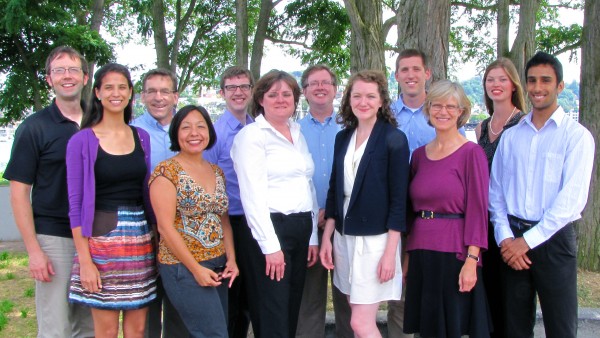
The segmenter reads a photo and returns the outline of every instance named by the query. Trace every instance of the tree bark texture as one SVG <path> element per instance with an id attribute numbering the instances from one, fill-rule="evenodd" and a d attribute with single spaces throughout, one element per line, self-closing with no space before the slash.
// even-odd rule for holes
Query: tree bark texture
<path id="1" fill-rule="evenodd" d="M 580 121 L 594 136 L 596 146 L 595 151 L 595 164 L 592 174 L 590 190 L 586 207 L 584 211 L 582 220 L 578 222 L 577 230 L 578 234 L 578 261 L 581 268 L 600 272 L 600 170 L 598 170 L 598 160 L 600 156 L 599 138 L 600 132 L 600 96 L 596 87 L 600 81 L 600 58 L 598 58 L 600 50 L 600 2 L 596 0 L 585 0 L 582 52 L 581 84 L 580 89 Z"/>
<path id="2" fill-rule="evenodd" d="M 414 48 L 421 50 L 428 58 L 428 65 L 432 72 L 431 82 L 447 78 L 449 47 L 450 17 L 450 0 L 407 0 L 400 2 L 397 18 L 398 34 L 398 50 L 402 51 L 403 49 Z"/>
<path id="3" fill-rule="evenodd" d="M 379 70 L 385 72 L 384 43 L 382 13 L 382 0 L 344 0 L 345 5 L 350 19 L 351 27 L 351 43 L 350 47 L 351 55 L 351 73 L 366 69 L 370 69 Z"/>
<path id="4" fill-rule="evenodd" d="M 539 6 L 539 0 L 522 0 L 521 2 L 519 14 L 519 24 L 516 38 L 510 52 L 510 57 L 520 75 L 522 84 L 526 84 L 524 71 L 526 62 L 535 54 L 536 50 L 535 34 L 536 30 L 536 16 Z"/>
<path id="5" fill-rule="evenodd" d="M 261 5 L 260 9 L 258 22 L 253 44 L 252 48 L 252 52 L 250 64 L 250 70 L 253 76 L 256 80 L 259 79 L 261 71 L 261 64 L 264 51 L 264 44 L 266 37 L 268 25 L 272 9 L 274 5 L 272 0 L 261 0 Z"/>
<path id="6" fill-rule="evenodd" d="M 157 67 L 167 69 L 171 69 L 171 66 L 169 58 L 169 50 L 167 37 L 165 25 L 164 8 L 164 4 L 163 0 L 154 0 L 152 4 L 152 26 L 156 52 L 157 58 Z"/>
<path id="7" fill-rule="evenodd" d="M 94 0 L 92 4 L 91 18 L 90 23 L 90 27 L 92 31 L 100 32 L 100 28 L 104 17 L 104 0 Z M 96 64 L 96 60 L 90 59 L 86 61 L 88 61 L 88 70 L 89 78 L 87 83 L 84 87 L 82 94 L 83 99 L 91 103 L 92 95 L 93 75 Z"/>
<path id="8" fill-rule="evenodd" d="M 241 67 L 248 68 L 248 54 L 249 50 L 248 43 L 248 14 L 247 10 L 248 0 L 235 0 L 236 12 L 236 65 Z"/>
<path id="9" fill-rule="evenodd" d="M 509 56 L 509 38 L 510 16 L 509 8 L 510 4 L 510 0 L 497 0 L 497 48 L 496 50 L 497 54 L 497 58 Z"/>

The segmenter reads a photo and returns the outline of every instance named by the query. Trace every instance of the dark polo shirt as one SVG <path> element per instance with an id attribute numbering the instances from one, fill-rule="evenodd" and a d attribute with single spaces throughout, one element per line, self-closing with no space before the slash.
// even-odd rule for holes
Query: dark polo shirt
<path id="1" fill-rule="evenodd" d="M 65 157 L 67 144 L 71 136 L 79 130 L 78 125 L 61 114 L 54 100 L 51 105 L 33 114 L 25 119 L 18 128 L 16 132 L 10 159 L 3 177 L 8 180 L 21 182 L 32 186 L 32 192 L 31 199 L 36 233 L 62 237 L 72 237 L 68 214 L 69 207 L 67 190 Z"/>

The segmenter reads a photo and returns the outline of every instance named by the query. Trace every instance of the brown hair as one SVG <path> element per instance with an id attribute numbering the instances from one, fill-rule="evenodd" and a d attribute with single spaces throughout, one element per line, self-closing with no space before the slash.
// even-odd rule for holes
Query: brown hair
<path id="1" fill-rule="evenodd" d="M 250 109 L 249 110 L 254 118 L 260 115 L 264 115 L 264 109 L 260 102 L 264 96 L 275 83 L 281 81 L 285 82 L 292 90 L 294 98 L 294 102 L 295 108 L 292 116 L 295 116 L 301 92 L 300 88 L 296 80 L 293 76 L 286 72 L 278 70 L 271 70 L 260 78 L 257 82 L 254 90 Z"/>

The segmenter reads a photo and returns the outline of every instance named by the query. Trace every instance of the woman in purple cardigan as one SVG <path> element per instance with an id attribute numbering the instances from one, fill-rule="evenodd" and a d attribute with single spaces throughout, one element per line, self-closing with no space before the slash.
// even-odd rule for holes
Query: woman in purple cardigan
<path id="1" fill-rule="evenodd" d="M 153 217 L 148 201 L 147 183 L 150 169 L 150 148 L 149 135 L 142 129 L 128 126 L 132 113 L 133 87 L 129 72 L 124 66 L 112 63 L 101 67 L 95 75 L 93 103 L 84 116 L 80 131 L 70 139 L 67 149 L 67 176 L 70 210 L 69 215 L 77 254 L 74 260 L 69 295 L 70 302 L 86 305 L 92 308 L 96 337 L 117 337 L 119 329 L 119 315 L 123 310 L 123 331 L 125 337 L 143 337 L 147 307 L 156 296 L 156 276 L 154 234 L 147 220 L 147 216 Z"/>
<path id="2" fill-rule="evenodd" d="M 420 333 L 421 337 L 460 337 L 466 335 L 473 337 L 489 337 L 491 329 L 485 292 L 481 276 L 481 251 L 487 247 L 488 203 L 488 191 L 489 177 L 486 156 L 481 147 L 462 136 L 458 131 L 469 119 L 471 105 L 460 84 L 442 80 L 433 84 L 428 93 L 424 106 L 424 113 L 430 125 L 435 128 L 436 136 L 430 143 L 415 150 L 412 156 L 409 189 L 409 195 L 415 217 L 409 229 L 406 249 L 408 256 L 403 267 L 407 270 L 406 302 L 404 317 L 404 332 L 409 333 Z"/>

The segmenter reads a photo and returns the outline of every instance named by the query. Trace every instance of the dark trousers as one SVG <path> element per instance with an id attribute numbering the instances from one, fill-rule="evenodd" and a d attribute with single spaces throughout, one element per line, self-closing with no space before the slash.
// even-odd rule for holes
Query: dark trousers
<path id="1" fill-rule="evenodd" d="M 230 338 L 247 338 L 250 321 L 245 281 L 245 274 L 241 273 L 234 281 L 233 286 L 229 289 L 228 306 L 228 318 L 229 316 L 228 329 Z M 239 244 L 242 240 L 243 229 L 247 229 L 248 227 L 246 219 L 244 215 L 229 215 L 230 221 L 232 228 L 236 257 L 236 261 L 240 270 L 242 265 L 243 258 L 240 249 Z"/>
<path id="2" fill-rule="evenodd" d="M 162 338 L 173 338 L 188 337 L 189 334 L 177 311 L 174 307 L 165 293 L 161 277 L 159 276 L 157 280 L 157 298 L 150 304 L 146 320 L 145 338 L 160 338 L 162 333 Z"/>
<path id="3" fill-rule="evenodd" d="M 265 256 L 261 251 L 248 226 L 241 233 L 242 240 L 239 244 L 241 254 L 243 258 L 240 264 L 242 272 L 246 277 L 250 315 L 255 338 L 287 338 L 295 336 L 305 277 L 309 240 L 312 229 L 312 221 L 309 213 L 286 215 L 276 213 L 270 215 L 286 262 L 284 276 L 280 281 L 272 280 L 265 274 L 266 268 Z"/>
<path id="4" fill-rule="evenodd" d="M 504 311 L 502 271 L 506 265 L 502 260 L 499 248 L 494 237 L 494 228 L 491 222 L 488 226 L 488 250 L 482 252 L 482 257 L 483 261 L 482 274 L 490 311 L 493 327 L 493 331 L 490 338 L 500 338 L 505 337 L 504 327 L 505 327 Z"/>
<path id="5" fill-rule="evenodd" d="M 504 264 L 503 276 L 506 324 L 505 329 L 506 337 L 516 338 L 527 337 L 533 337 L 536 306 L 535 297 L 537 292 L 542 311 L 546 337 L 551 338 L 575 338 L 577 334 L 577 287 L 576 236 L 573 224 L 568 224 L 544 243 L 526 253 L 532 262 L 529 270 L 516 271 Z M 523 231 L 512 227 L 515 237 L 521 237 Z"/>

